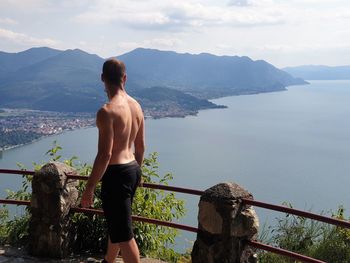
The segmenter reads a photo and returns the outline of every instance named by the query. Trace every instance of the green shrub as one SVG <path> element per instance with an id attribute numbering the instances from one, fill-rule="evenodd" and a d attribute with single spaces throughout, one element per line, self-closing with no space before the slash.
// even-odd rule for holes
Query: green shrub
<path id="1" fill-rule="evenodd" d="M 323 260 L 327 262 L 337 263 L 350 262 L 350 230 L 344 228 L 333 226 L 328 226 L 325 230 L 321 238 L 318 243 L 314 248 L 310 256 L 316 257 Z M 333 217 L 341 220 L 345 220 L 344 213 L 344 208 L 340 207 L 337 212 Z"/>
<path id="2" fill-rule="evenodd" d="M 184 205 L 184 201 L 177 198 L 174 193 L 161 190 L 155 190 L 147 188 L 141 188 L 136 192 L 133 207 L 133 211 L 135 215 L 157 219 L 164 221 L 170 221 L 181 218 L 185 214 Z M 138 222 L 135 225 L 135 237 L 143 255 L 153 257 L 157 257 L 162 254 L 167 260 L 176 261 L 179 255 L 171 249 L 171 245 L 175 243 L 175 238 L 179 231 L 173 228 L 159 226 L 157 225 Z M 158 176 L 158 169 L 157 154 L 153 153 L 144 161 L 143 172 L 143 177 L 144 183 L 154 183 L 167 185 L 173 178 L 172 174 L 167 174 L 163 177 Z"/>
<path id="3" fill-rule="evenodd" d="M 350 262 L 350 230 L 342 228 L 297 216 L 287 214 L 284 218 L 277 219 L 277 223 L 275 227 L 270 227 L 266 230 L 263 230 L 263 234 L 260 236 L 260 240 L 265 243 L 291 251 L 325 261 L 325 262 L 340 263 Z M 260 251 L 259 256 L 259 263 L 267 263 L 271 262 L 278 263 L 293 263 L 296 261 L 285 257 L 279 256 L 275 254 Z M 339 208 L 337 212 L 333 217 L 344 220 L 344 208 Z"/>
<path id="4" fill-rule="evenodd" d="M 135 194 L 133 206 L 133 214 L 146 217 L 169 221 L 180 218 L 185 215 L 184 201 L 177 198 L 174 193 L 140 187 Z M 141 255 L 155 257 L 172 262 L 176 262 L 181 256 L 173 250 L 172 246 L 175 242 L 175 238 L 178 234 L 177 230 L 172 228 L 138 222 L 134 222 L 134 228 L 135 238 L 139 246 Z M 73 250 L 77 252 L 85 251 L 96 252 L 104 251 L 106 247 L 106 235 L 104 219 L 102 216 L 76 213 L 72 217 L 72 231 L 74 231 L 74 245 Z M 0 242 L 15 245 L 22 245 L 26 243 L 28 236 L 28 226 L 30 215 L 29 210 L 25 210 L 22 216 L 9 219 L 7 210 L 3 207 L 0 211 Z M 166 184 L 174 178 L 171 174 L 159 175 L 157 157 L 157 153 L 153 153 L 147 158 L 145 158 L 142 170 L 143 181 L 149 183 Z M 31 194 L 28 189 L 31 178 L 30 176 L 24 176 L 22 187 L 23 188 L 16 192 L 9 191 L 8 198 L 13 199 L 30 200 Z M 82 175 L 89 176 L 92 168 L 90 164 L 79 164 L 76 163 L 77 157 L 73 157 L 62 162 L 74 168 Z M 50 156 L 52 161 L 63 161 L 59 151 L 63 149 L 54 142 L 53 148 L 45 153 Z M 101 187 L 99 183 L 96 188 L 94 202 L 94 208 L 101 209 L 100 193 Z M 80 195 L 85 188 L 86 181 L 80 181 L 78 188 Z M 38 171 L 43 165 L 34 163 L 34 169 Z M 18 165 L 23 169 L 25 167 Z"/>
<path id="5" fill-rule="evenodd" d="M 28 231 L 30 215 L 29 208 L 20 209 L 20 215 L 15 215 L 11 218 L 8 210 L 6 205 L 3 205 L 0 209 L 0 244 L 7 244 L 19 246 L 23 246 L 27 243 L 28 239 Z M 21 200 L 29 201 L 31 198 L 31 194 L 28 190 L 29 184 L 31 180 L 31 176 L 27 175 L 23 175 L 22 186 L 20 190 L 16 191 L 7 190 L 7 195 L 6 199 L 10 199 Z M 24 169 L 21 164 L 17 164 L 20 168 Z"/>
<path id="6" fill-rule="evenodd" d="M 5 206 L 2 206 L 0 209 L 0 244 L 4 244 L 7 238 L 7 232 L 6 223 L 8 220 L 9 214 L 8 216 L 8 211 Z"/>

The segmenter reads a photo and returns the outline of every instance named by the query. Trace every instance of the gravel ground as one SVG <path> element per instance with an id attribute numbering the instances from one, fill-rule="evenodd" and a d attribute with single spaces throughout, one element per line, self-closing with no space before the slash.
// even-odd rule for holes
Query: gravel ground
<path id="1" fill-rule="evenodd" d="M 37 258 L 29 256 L 24 249 L 16 248 L 5 246 L 0 246 L 0 263 L 30 263 L 39 262 L 62 263 L 86 263 L 101 262 L 104 255 L 98 255 L 94 256 L 90 255 L 75 255 L 68 258 L 67 259 L 57 260 L 41 258 Z M 146 258 L 141 258 L 141 263 L 167 263 L 161 260 Z M 121 258 L 116 259 L 116 263 L 120 263 L 123 262 Z"/>

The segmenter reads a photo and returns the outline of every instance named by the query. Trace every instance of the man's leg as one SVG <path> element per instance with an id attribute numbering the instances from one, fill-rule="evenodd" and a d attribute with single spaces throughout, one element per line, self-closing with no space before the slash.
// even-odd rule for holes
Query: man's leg
<path id="1" fill-rule="evenodd" d="M 107 252 L 105 256 L 105 260 L 109 263 L 114 263 L 116 258 L 118 255 L 120 250 L 119 243 L 112 243 L 109 237 L 108 239 L 108 243 Z"/>
<path id="2" fill-rule="evenodd" d="M 119 245 L 120 250 L 121 248 L 122 257 L 125 263 L 140 263 L 140 259 L 139 250 L 136 242 L 134 238 L 131 239 L 131 240 L 124 242 L 120 242 Z"/>

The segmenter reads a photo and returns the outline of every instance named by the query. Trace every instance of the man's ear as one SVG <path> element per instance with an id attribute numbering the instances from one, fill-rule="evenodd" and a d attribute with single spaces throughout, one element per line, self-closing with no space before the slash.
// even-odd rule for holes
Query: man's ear
<path id="1" fill-rule="evenodd" d="M 123 78 L 122 79 L 124 84 L 124 86 L 127 80 L 127 74 L 124 74 Z"/>

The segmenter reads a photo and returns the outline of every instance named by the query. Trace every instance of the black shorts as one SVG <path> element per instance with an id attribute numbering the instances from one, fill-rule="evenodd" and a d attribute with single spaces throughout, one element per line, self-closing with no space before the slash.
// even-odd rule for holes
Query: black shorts
<path id="1" fill-rule="evenodd" d="M 106 171 L 102 178 L 101 195 L 103 211 L 106 220 L 109 237 L 112 243 L 117 243 L 131 240 L 134 236 L 132 227 L 131 210 L 131 206 L 136 189 L 140 182 L 141 178 L 141 171 L 140 167 L 136 161 L 129 162 L 131 163 L 123 164 L 109 165 L 106 170 Z"/>

